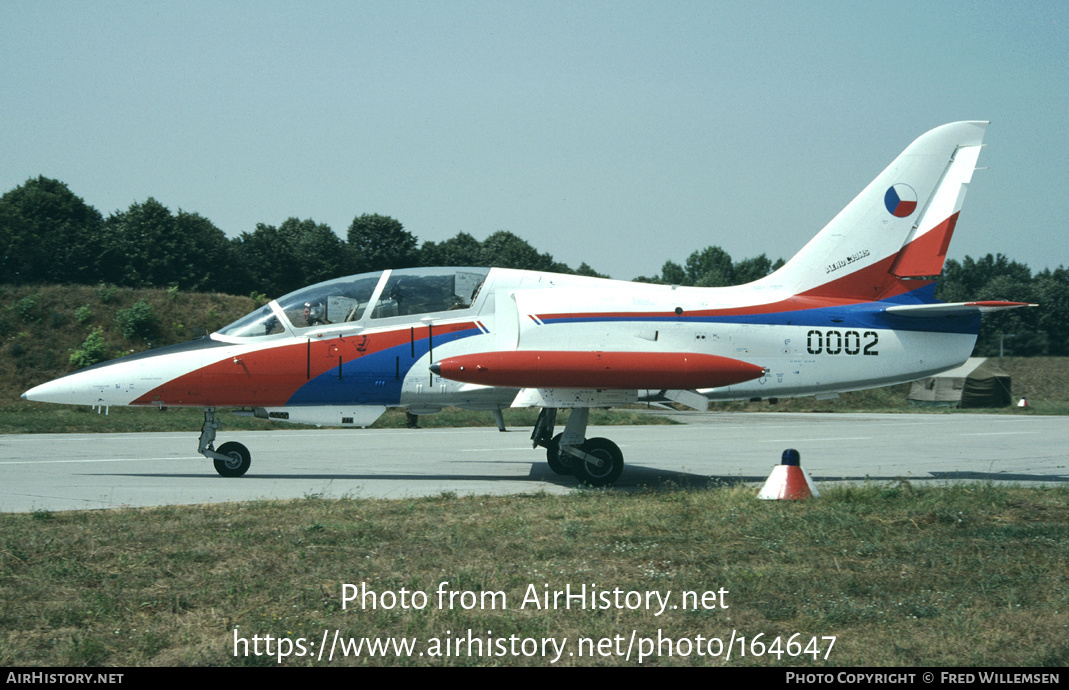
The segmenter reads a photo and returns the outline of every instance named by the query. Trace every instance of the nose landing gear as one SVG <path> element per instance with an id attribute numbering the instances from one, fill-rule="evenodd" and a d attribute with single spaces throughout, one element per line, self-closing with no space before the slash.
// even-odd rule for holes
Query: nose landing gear
<path id="1" fill-rule="evenodd" d="M 204 408 L 204 420 L 199 441 L 198 452 L 212 460 L 216 470 L 222 477 L 239 477 L 244 475 L 248 470 L 251 464 L 251 454 L 245 445 L 237 442 L 228 442 L 221 445 L 218 450 L 214 449 L 214 442 L 217 431 L 221 428 L 221 424 L 216 417 L 214 408 Z"/>

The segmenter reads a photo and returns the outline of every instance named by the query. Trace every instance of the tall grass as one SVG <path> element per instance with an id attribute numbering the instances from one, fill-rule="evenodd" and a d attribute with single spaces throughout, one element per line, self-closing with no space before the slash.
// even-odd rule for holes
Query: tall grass
<path id="1" fill-rule="evenodd" d="M 821 499 L 801 502 L 756 501 L 754 487 L 700 490 L 580 491 L 565 496 L 439 497 L 401 500 L 303 500 L 115 511 L 0 515 L 0 663 L 7 665 L 278 665 L 278 655 L 234 655 L 234 638 L 259 635 L 320 641 L 325 631 L 344 637 L 415 638 L 426 653 L 432 640 L 465 635 L 563 640 L 569 646 L 557 665 L 639 665 L 617 648 L 617 638 L 688 640 L 745 637 L 746 655 L 700 655 L 679 645 L 643 659 L 642 665 L 964 666 L 1064 666 L 1069 663 L 1069 489 L 1026 489 L 982 484 L 927 487 L 896 484 L 828 488 Z M 660 594 L 678 608 L 543 609 L 519 605 L 529 592 L 584 587 Z M 420 665 L 551 665 L 539 655 L 365 655 L 334 659 L 333 664 Z M 421 610 L 342 603 L 345 582 L 379 593 L 425 592 L 430 602 Z M 508 608 L 438 606 L 437 588 L 460 595 L 501 592 Z M 608 642 L 608 654 L 577 656 L 579 638 Z M 787 642 L 805 645 L 816 638 L 820 654 L 788 654 Z M 321 665 L 314 656 L 289 656 L 282 665 Z M 695 591 L 699 598 L 682 608 L 682 592 Z"/>

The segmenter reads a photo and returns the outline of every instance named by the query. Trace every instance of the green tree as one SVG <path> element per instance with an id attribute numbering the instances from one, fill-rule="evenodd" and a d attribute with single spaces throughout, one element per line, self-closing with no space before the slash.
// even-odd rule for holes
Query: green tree
<path id="1" fill-rule="evenodd" d="M 355 218 L 349 228 L 347 236 L 349 250 L 353 256 L 354 264 L 359 272 L 416 266 L 419 261 L 419 254 L 417 250 L 417 238 L 405 229 L 400 222 L 392 218 L 375 214 L 365 214 Z"/>
<path id="2" fill-rule="evenodd" d="M 734 280 L 732 259 L 726 251 L 717 246 L 710 246 L 700 251 L 696 251 L 688 257 L 685 264 L 687 280 L 689 285 L 708 287 L 727 286 L 737 284 Z"/>
<path id="3" fill-rule="evenodd" d="M 1038 328 L 1047 335 L 1048 355 L 1069 356 L 1069 269 L 1060 267 L 1053 271 L 1048 269 L 1036 275 L 1033 282 L 1033 299 L 1039 304 L 1037 320 Z"/>
<path id="4" fill-rule="evenodd" d="M 253 233 L 243 232 L 231 242 L 236 260 L 242 267 L 247 276 L 246 289 L 242 292 L 257 292 L 265 294 L 273 298 L 278 297 L 307 285 L 302 274 L 300 263 L 296 257 L 296 251 L 287 234 L 272 226 L 259 223 Z"/>
<path id="5" fill-rule="evenodd" d="M 751 259 L 747 259 L 737 262 L 734 266 L 732 272 L 735 284 L 743 284 L 755 281 L 768 275 L 774 270 L 772 262 L 764 253 Z"/>
<path id="6" fill-rule="evenodd" d="M 317 223 L 311 219 L 302 220 L 292 217 L 282 223 L 279 230 L 290 246 L 301 280 L 305 284 L 311 284 L 357 272 L 357 268 L 352 265 L 345 245 L 328 225 Z"/>
<path id="7" fill-rule="evenodd" d="M 670 285 L 688 285 L 692 284 L 688 280 L 686 272 L 682 266 L 668 259 L 662 267 L 661 276 L 661 282 Z"/>
<path id="8" fill-rule="evenodd" d="M 74 282 L 91 283 L 96 280 L 103 239 L 103 219 L 100 213 L 71 192 L 64 182 L 39 176 L 4 194 L 0 199 L 0 282 L 25 284 Z"/>
<path id="9" fill-rule="evenodd" d="M 1031 273 L 1027 266 L 1011 260 L 1001 254 L 988 254 L 977 261 L 968 256 L 960 263 L 955 260 L 946 260 L 937 288 L 936 297 L 946 302 L 957 302 L 978 299 L 977 295 L 981 293 L 994 278 L 1006 277 L 1018 284 L 1028 284 L 1031 280 Z"/>
<path id="10" fill-rule="evenodd" d="M 182 268 L 182 274 L 177 279 L 168 281 L 166 285 L 177 285 L 181 290 L 216 291 L 243 295 L 247 277 L 235 256 L 232 244 L 223 231 L 206 218 L 196 213 L 189 213 L 179 210 L 174 220 L 175 231 L 182 237 L 177 250 L 189 252 L 187 259 L 178 263 Z"/>
<path id="11" fill-rule="evenodd" d="M 549 253 L 540 253 L 527 242 L 515 234 L 508 231 L 501 230 L 490 235 L 482 244 L 482 265 L 497 267 L 542 271 L 560 271 L 562 265 L 555 262 Z M 564 266 L 564 272 L 571 272 Z"/>
<path id="12" fill-rule="evenodd" d="M 674 285 L 685 285 L 689 284 L 687 278 L 686 273 L 682 266 L 673 261 L 668 260 L 662 266 L 660 275 L 652 276 L 639 276 L 634 279 L 635 282 Z"/>
<path id="13" fill-rule="evenodd" d="M 466 232 L 459 232 L 456 236 L 440 243 L 428 241 L 421 246 L 419 262 L 421 266 L 477 266 L 483 265 L 483 244 Z"/>
<path id="14" fill-rule="evenodd" d="M 1006 355 L 1021 356 L 1045 355 L 1048 351 L 1047 335 L 1038 329 L 1039 314 L 1034 309 L 1022 308 L 1021 309 L 1003 310 L 985 315 L 982 320 L 978 340 L 973 353 L 978 356 L 999 356 L 1001 347 Z M 1030 282 L 1020 280 L 1021 275 L 1008 274 L 996 275 L 968 299 L 1025 302 L 1033 302 Z M 1002 335 L 1011 335 L 1014 337 L 1002 339 Z"/>
<path id="15" fill-rule="evenodd" d="M 947 260 L 936 290 L 936 298 L 949 302 L 960 302 L 978 300 L 998 300 L 1035 303 L 1040 301 L 1035 282 L 1028 267 L 1001 254 L 989 254 L 979 259 L 966 256 L 963 261 Z M 998 356 L 1001 349 L 1006 355 L 1023 356 L 1035 356 L 1056 352 L 1061 346 L 1047 329 L 1056 325 L 1048 318 L 1046 305 L 1037 309 L 1028 308 L 999 311 L 985 315 L 982 319 L 974 354 L 978 356 Z M 1043 284 L 1056 292 L 1056 282 Z"/>
<path id="16" fill-rule="evenodd" d="M 105 254 L 104 279 L 115 284 L 136 287 L 149 287 L 166 284 L 173 276 L 173 264 L 175 250 L 176 230 L 172 213 L 164 206 L 150 196 L 145 202 L 132 204 L 127 211 L 115 213 L 108 218 Z"/>
<path id="17" fill-rule="evenodd" d="M 598 272 L 591 267 L 586 262 L 582 262 L 578 268 L 573 272 L 578 275 L 600 278 L 609 278 L 610 276 Z"/>
<path id="18" fill-rule="evenodd" d="M 163 287 L 176 286 L 183 290 L 233 289 L 240 281 L 235 271 L 231 245 L 222 231 L 201 215 L 179 211 L 177 216 L 151 196 L 145 202 L 132 204 L 127 211 L 115 213 L 107 220 L 104 253 L 105 258 L 101 278 L 112 283 L 134 287 Z"/>
<path id="19" fill-rule="evenodd" d="M 716 246 L 711 246 L 699 251 L 694 252 L 686 259 L 686 268 L 669 259 L 662 267 L 660 275 L 651 277 L 640 276 L 634 281 L 674 285 L 713 287 L 743 284 L 762 278 L 782 266 L 784 262 L 781 258 L 774 263 L 763 254 L 734 264 L 726 251 Z"/>

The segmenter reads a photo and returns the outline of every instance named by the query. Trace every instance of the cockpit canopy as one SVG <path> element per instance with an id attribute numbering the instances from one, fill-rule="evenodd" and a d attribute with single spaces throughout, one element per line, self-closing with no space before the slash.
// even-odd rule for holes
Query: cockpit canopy
<path id="1" fill-rule="evenodd" d="M 219 335 L 236 338 L 259 337 L 300 331 L 304 329 L 344 323 L 360 323 L 365 326 L 378 319 L 470 309 L 490 268 L 459 268 L 424 268 L 391 270 L 355 275 L 323 282 L 288 294 L 220 329 Z"/>

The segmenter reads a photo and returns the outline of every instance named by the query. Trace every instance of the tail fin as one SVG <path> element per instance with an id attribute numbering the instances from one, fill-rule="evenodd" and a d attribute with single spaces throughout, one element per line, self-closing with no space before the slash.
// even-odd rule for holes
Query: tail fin
<path id="1" fill-rule="evenodd" d="M 918 138 L 781 269 L 764 279 L 767 285 L 789 289 L 793 294 L 852 300 L 876 300 L 890 297 L 927 285 L 910 279 L 939 275 L 961 206 L 976 163 L 988 122 L 958 122 L 937 127 Z"/>

